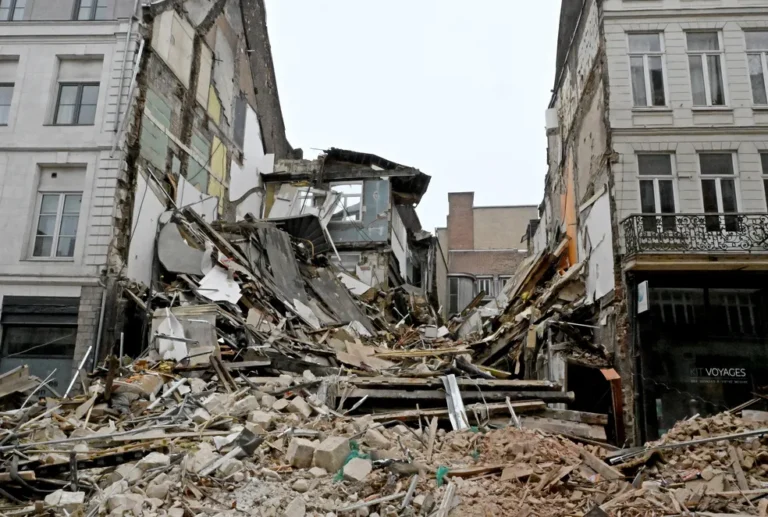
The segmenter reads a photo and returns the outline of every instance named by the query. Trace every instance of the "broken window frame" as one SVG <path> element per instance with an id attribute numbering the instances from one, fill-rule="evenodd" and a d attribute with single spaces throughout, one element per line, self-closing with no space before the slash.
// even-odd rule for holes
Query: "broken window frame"
<path id="1" fill-rule="evenodd" d="M 23 20 L 24 12 L 26 5 L 26 0 L 0 0 L 0 22 L 4 21 L 8 22 L 13 21 L 19 21 Z"/>
<path id="2" fill-rule="evenodd" d="M 627 33 L 630 73 L 630 80 L 632 91 L 633 107 L 638 108 L 664 108 L 668 106 L 669 95 L 667 91 L 665 49 L 665 44 L 662 32 L 640 33 Z M 658 50 L 643 49 L 639 50 L 633 50 L 632 39 L 638 36 L 656 36 L 658 40 Z M 654 93 L 658 90 L 654 88 L 651 64 L 657 60 L 660 67 L 661 75 L 661 88 L 659 93 L 662 97 L 658 103 Z M 633 62 L 638 60 L 642 60 L 642 91 L 635 82 L 635 77 L 633 73 Z M 643 94 L 644 99 L 638 99 L 639 92 Z"/>
<path id="3" fill-rule="evenodd" d="M 73 12 L 72 19 L 75 21 L 91 21 L 106 20 L 106 12 L 108 8 L 107 0 L 77 0 Z M 82 6 L 86 2 L 90 2 L 90 5 Z M 86 17 L 82 17 L 84 12 L 86 13 Z M 101 11 L 101 16 L 99 15 Z"/>
<path id="4" fill-rule="evenodd" d="M 754 31 L 745 31 L 745 35 L 747 62 L 747 71 L 749 76 L 753 102 L 753 105 L 760 106 L 764 106 L 768 105 L 768 31 L 764 30 Z M 750 36 L 755 34 L 762 34 L 765 39 L 765 44 L 750 45 Z M 759 70 L 753 69 L 754 65 L 759 65 Z"/>
<path id="5" fill-rule="evenodd" d="M 10 110 L 12 103 L 15 83 L 0 83 L 0 126 L 6 126 L 9 124 L 10 114 Z M 7 101 L 3 100 L 7 91 Z"/>
<path id="6" fill-rule="evenodd" d="M 338 201 L 333 209 L 333 214 L 331 221 L 335 223 L 352 223 L 361 222 L 363 219 L 364 181 L 344 181 L 342 182 L 334 182 L 329 185 L 330 189 L 335 192 L 340 196 Z M 359 203 L 360 209 L 355 213 L 351 215 L 348 210 L 348 206 L 355 206 L 349 204 L 349 199 L 359 198 Z M 359 186 L 360 193 L 349 193 L 342 191 L 336 189 L 339 187 L 344 187 L 346 186 Z M 336 219 L 337 214 L 343 214 L 341 219 Z"/>
<path id="7" fill-rule="evenodd" d="M 679 201 L 676 168 L 676 164 L 672 153 L 636 153 L 638 177 L 638 197 L 640 201 L 640 211 L 644 214 L 676 214 L 679 206 Z M 642 217 L 643 231 L 647 232 L 672 231 L 676 229 L 676 216 L 655 215 L 651 217 Z M 643 171 L 643 157 L 657 157 L 659 156 L 667 157 L 669 161 L 669 173 L 656 170 Z M 643 206 L 643 182 L 653 183 L 653 192 L 654 212 L 647 212 Z M 673 211 L 665 210 L 662 201 L 662 184 L 671 186 L 672 193 Z"/>
<path id="8" fill-rule="evenodd" d="M 721 31 L 713 31 L 692 31 L 686 32 L 686 49 L 688 56 L 688 64 L 693 106 L 698 107 L 704 107 L 727 106 L 728 100 L 728 93 L 726 71 L 724 64 L 724 48 Z M 690 36 L 696 34 L 714 34 L 717 38 L 717 49 L 691 49 Z M 698 81 L 698 77 L 695 78 L 694 66 L 700 67 L 702 84 L 698 87 L 703 89 L 704 99 L 697 100 L 697 95 L 695 85 Z M 713 80 L 719 81 L 719 86 L 721 98 L 713 98 L 712 90 Z M 712 68 L 712 63 L 716 63 L 716 67 Z"/>
<path id="9" fill-rule="evenodd" d="M 31 243 L 30 256 L 35 259 L 62 260 L 70 261 L 74 259 L 77 242 L 77 231 L 80 221 L 80 213 L 82 209 L 83 192 L 55 192 L 43 191 L 38 193 L 37 205 L 35 221 Z M 51 235 L 39 235 L 41 218 L 55 216 L 53 232 Z M 43 213 L 43 201 L 46 196 L 58 196 L 56 211 Z M 62 234 L 61 231 L 65 217 L 74 218 L 74 234 Z M 77 211 L 64 212 L 67 199 L 80 197 L 79 206 Z M 44 239 L 51 238 L 51 244 L 47 254 L 38 253 L 38 239 Z M 70 239 L 71 254 L 60 254 L 61 238 Z"/>
<path id="10" fill-rule="evenodd" d="M 478 295 L 483 291 L 486 293 L 484 299 L 492 298 L 496 296 L 495 288 L 495 284 L 494 280 L 492 276 L 477 276 L 475 282 L 475 294 Z"/>
<path id="11" fill-rule="evenodd" d="M 54 112 L 54 119 L 53 124 L 60 126 L 84 126 L 95 125 L 98 103 L 98 99 L 100 87 L 100 83 L 96 82 L 60 82 L 58 90 L 56 104 Z M 59 122 L 63 89 L 68 87 L 77 87 L 74 104 L 66 104 L 74 106 L 71 121 L 67 122 Z M 83 104 L 83 92 L 86 87 L 96 87 L 96 104 Z M 89 121 L 80 121 L 83 106 L 93 106 L 93 119 Z"/>
<path id="12" fill-rule="evenodd" d="M 706 214 L 719 214 L 717 215 L 705 216 L 705 224 L 707 231 L 718 232 L 734 232 L 739 230 L 738 216 L 734 215 L 718 215 L 722 214 L 738 214 L 741 205 L 739 177 L 736 160 L 736 151 L 720 151 L 718 152 L 698 152 L 698 162 L 700 181 L 702 205 L 702 211 Z M 711 157 L 717 155 L 728 155 L 730 159 L 730 172 L 705 171 L 705 164 L 709 165 L 711 161 L 706 161 L 706 157 Z M 716 210 L 708 209 L 706 193 L 714 184 L 715 192 Z M 726 199 L 723 193 L 723 184 L 733 191 L 733 198 L 728 200 L 728 204 L 734 208 L 726 211 Z"/>

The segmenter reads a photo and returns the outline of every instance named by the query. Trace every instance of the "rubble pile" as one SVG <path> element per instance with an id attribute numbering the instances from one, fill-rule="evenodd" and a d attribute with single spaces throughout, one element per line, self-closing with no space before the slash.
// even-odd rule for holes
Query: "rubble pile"
<path id="1" fill-rule="evenodd" d="M 513 515 L 599 515 L 619 509 L 626 515 L 671 514 L 706 508 L 755 514 L 766 506 L 756 498 L 764 494 L 767 451 L 761 433 L 743 437 L 754 425 L 727 415 L 680 424 L 665 440 L 696 439 L 729 431 L 748 441 L 709 442 L 689 449 L 673 448 L 666 440 L 637 451 L 613 451 L 604 441 L 608 415 L 551 408 L 547 404 L 573 401 L 573 396 L 555 382 L 513 378 L 514 373 L 484 366 L 478 359 L 493 349 L 493 312 L 473 304 L 451 321 L 443 323 L 417 288 L 405 285 L 382 291 L 334 267 L 309 244 L 264 220 L 212 226 L 186 209 L 165 222 L 158 258 L 162 269 L 162 290 L 126 287 L 126 294 L 145 317 L 148 339 L 142 354 L 133 361 L 115 349 L 87 376 L 81 366 L 66 393 L 60 394 L 22 369 L 0 378 L 6 410 L 0 413 L 1 515 L 221 516 L 238 515 L 276 516 Z"/>

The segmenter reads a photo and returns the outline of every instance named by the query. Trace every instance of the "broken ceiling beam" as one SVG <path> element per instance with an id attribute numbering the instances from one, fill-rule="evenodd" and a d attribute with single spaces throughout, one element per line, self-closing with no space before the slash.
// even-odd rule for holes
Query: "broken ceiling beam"
<path id="1" fill-rule="evenodd" d="M 548 432 L 572 435 L 578 437 L 605 442 L 607 439 L 605 428 L 602 426 L 567 421 L 548 418 L 542 418 L 537 415 L 536 416 L 524 417 L 521 418 L 522 427 L 529 429 L 537 429 Z"/>
<path id="2" fill-rule="evenodd" d="M 608 424 L 608 415 L 604 414 L 579 411 L 548 408 L 542 412 L 541 416 L 554 419 L 594 425 L 604 426 Z"/>
<path id="3" fill-rule="evenodd" d="M 512 400 L 543 400 L 549 402 L 557 402 L 572 403 L 575 399 L 575 392 L 545 391 L 478 391 L 467 386 L 462 395 L 463 400 L 504 400 L 508 397 Z M 443 400 L 445 396 L 445 390 L 415 390 L 411 391 L 399 390 L 365 389 L 357 388 L 346 394 L 347 399 L 368 397 L 370 399 L 430 400 Z"/>
<path id="4" fill-rule="evenodd" d="M 416 421 L 423 417 L 437 417 L 438 419 L 447 420 L 449 416 L 448 408 L 439 408 L 435 409 L 418 409 L 402 411 L 394 411 L 375 414 L 372 415 L 374 421 L 379 422 L 385 422 L 390 420 L 411 421 Z M 464 406 L 468 413 L 473 415 L 474 411 L 481 412 L 486 410 L 491 414 L 509 414 L 509 410 L 506 403 L 497 403 L 485 404 L 481 403 Z M 517 413 L 529 413 L 539 411 L 546 407 L 546 403 L 539 400 L 513 402 L 512 405 Z"/>
<path id="5" fill-rule="evenodd" d="M 513 390 L 526 390 L 559 391 L 562 387 L 556 382 L 544 380 L 523 380 L 517 379 L 507 380 L 474 379 L 456 378 L 459 387 L 474 387 Z M 442 387 L 442 381 L 438 378 L 396 377 L 361 377 L 343 378 L 339 380 L 358 387 L 385 387 L 398 388 L 429 387 L 438 388 Z"/>

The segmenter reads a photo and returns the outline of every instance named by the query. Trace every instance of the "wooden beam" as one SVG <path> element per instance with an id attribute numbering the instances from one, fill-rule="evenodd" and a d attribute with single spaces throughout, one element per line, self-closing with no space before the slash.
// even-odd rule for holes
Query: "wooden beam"
<path id="1" fill-rule="evenodd" d="M 620 472 L 586 450 L 582 448 L 581 451 L 581 456 L 585 464 L 604 478 L 609 481 L 623 480 L 624 476 Z"/>
<path id="2" fill-rule="evenodd" d="M 462 400 L 504 400 L 508 397 L 512 400 L 544 400 L 550 402 L 561 402 L 572 403 L 575 399 L 575 392 L 545 391 L 482 391 L 467 389 L 461 392 Z M 359 388 L 353 390 L 345 396 L 350 399 L 367 397 L 371 399 L 429 400 L 445 400 L 445 392 L 440 390 L 415 390 L 411 391 L 399 390 L 364 389 Z"/>
<path id="3" fill-rule="evenodd" d="M 379 422 L 385 422 L 390 420 L 413 421 L 420 419 L 422 417 L 436 417 L 443 420 L 448 420 L 448 412 L 447 408 L 438 408 L 436 409 L 428 409 L 396 411 L 374 414 L 372 416 L 374 421 Z M 540 411 L 547 406 L 543 401 L 538 400 L 534 401 L 527 401 L 513 402 L 512 405 L 516 413 L 526 413 Z M 506 403 L 494 403 L 490 404 L 476 404 L 465 406 L 468 414 L 474 409 L 478 411 L 482 411 L 486 409 L 492 414 L 509 413 L 508 407 Z"/>
<path id="4" fill-rule="evenodd" d="M 586 424 L 604 426 L 608 424 L 608 415 L 602 414 L 578 411 L 546 408 L 541 414 L 542 417 L 550 418 L 560 420 L 583 423 Z"/>

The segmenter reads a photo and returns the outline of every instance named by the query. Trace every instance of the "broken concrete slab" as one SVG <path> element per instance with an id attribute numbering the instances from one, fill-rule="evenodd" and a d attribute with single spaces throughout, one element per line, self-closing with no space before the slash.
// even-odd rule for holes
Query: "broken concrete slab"
<path id="1" fill-rule="evenodd" d="M 292 399 L 286 409 L 289 413 L 299 414 L 305 418 L 309 418 L 312 413 L 312 409 L 310 405 L 305 401 L 303 397 L 298 396 Z"/>
<path id="2" fill-rule="evenodd" d="M 70 514 L 74 513 L 81 509 L 85 502 L 85 492 L 70 492 L 59 489 L 54 492 L 47 495 L 44 500 L 45 504 L 59 510 L 64 510 Z"/>
<path id="3" fill-rule="evenodd" d="M 286 456 L 287 460 L 291 466 L 298 468 L 310 468 L 312 464 L 313 459 L 316 448 L 315 444 L 307 439 L 294 437 L 291 441 Z"/>
<path id="4" fill-rule="evenodd" d="M 327 438 L 316 448 L 313 461 L 314 466 L 322 468 L 329 472 L 335 472 L 341 469 L 350 452 L 349 440 L 343 437 L 332 436 Z"/>
<path id="5" fill-rule="evenodd" d="M 344 479 L 355 482 L 362 482 L 372 470 L 372 464 L 370 460 L 359 458 L 352 458 L 343 468 L 343 473 Z"/>

